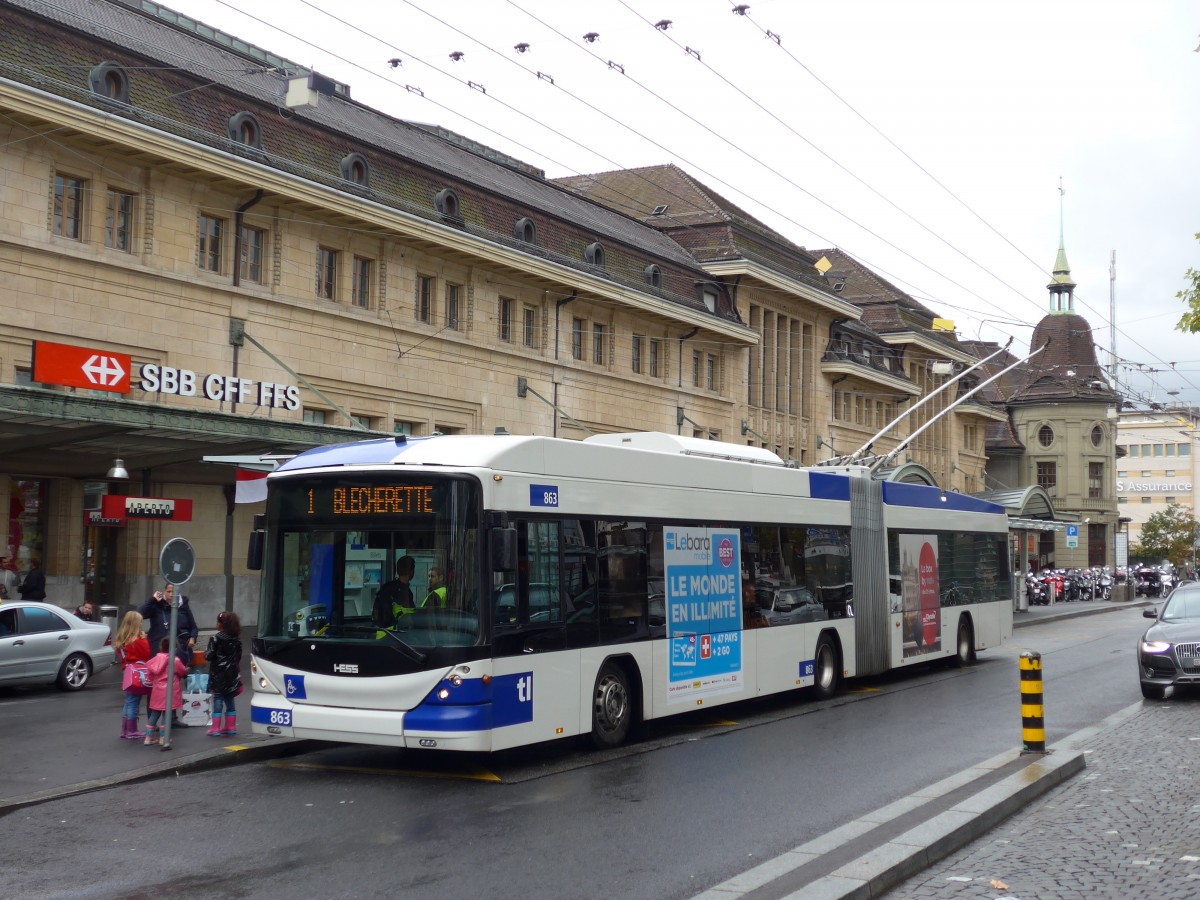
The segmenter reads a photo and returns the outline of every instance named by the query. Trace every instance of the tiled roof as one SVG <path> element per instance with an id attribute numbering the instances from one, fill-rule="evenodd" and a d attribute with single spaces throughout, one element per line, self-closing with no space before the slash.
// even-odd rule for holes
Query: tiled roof
<path id="1" fill-rule="evenodd" d="M 684 249 L 657 230 L 536 176 L 532 167 L 502 164 L 498 154 L 478 153 L 435 129 L 398 120 L 342 96 L 321 96 L 318 106 L 290 110 L 286 121 L 275 120 L 286 75 L 259 61 L 160 19 L 123 0 L 5 0 L 0 17 L 12 19 L 15 9 L 25 10 L 54 24 L 27 40 L 8 27 L 0 28 L 0 74 L 218 149 L 251 157 L 297 176 L 346 191 L 338 163 L 346 153 L 357 150 L 376 162 L 372 169 L 373 200 L 439 222 L 431 197 L 439 187 L 467 185 L 492 195 L 496 204 L 555 219 L 563 229 L 580 233 L 581 247 L 587 239 L 606 242 L 610 260 L 624 247 L 628 256 L 650 258 L 629 261 L 628 272 L 598 272 L 586 265 L 572 242 L 558 248 L 523 248 L 536 255 L 645 289 L 642 268 L 651 261 L 691 271 L 698 280 L 706 275 Z M 87 71 L 107 57 L 120 61 L 130 69 L 131 95 L 128 108 L 100 99 L 87 88 Z M 264 152 L 255 154 L 232 144 L 221 128 L 230 115 L 245 109 L 262 111 Z M 484 210 L 474 215 L 464 202 L 464 230 L 514 246 L 512 223 L 488 219 Z M 393 180 L 386 193 L 373 176 L 388 155 L 425 170 L 425 177 Z M 690 288 L 668 298 L 687 306 L 704 308 L 691 294 Z M 198 82 L 209 88 L 195 91 Z"/>

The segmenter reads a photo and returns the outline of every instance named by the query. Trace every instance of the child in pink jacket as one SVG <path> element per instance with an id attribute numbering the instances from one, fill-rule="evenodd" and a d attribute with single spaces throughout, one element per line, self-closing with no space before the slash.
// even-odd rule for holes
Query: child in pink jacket
<path id="1" fill-rule="evenodd" d="M 169 655 L 170 636 L 160 639 L 159 653 L 146 664 L 152 683 L 152 689 L 148 704 L 149 718 L 144 745 L 158 745 L 162 743 L 162 735 L 165 727 L 168 678 L 174 673 L 175 681 L 172 691 L 172 708 L 177 711 L 182 705 L 182 680 L 187 674 L 187 668 L 177 656 L 173 657 Z"/>

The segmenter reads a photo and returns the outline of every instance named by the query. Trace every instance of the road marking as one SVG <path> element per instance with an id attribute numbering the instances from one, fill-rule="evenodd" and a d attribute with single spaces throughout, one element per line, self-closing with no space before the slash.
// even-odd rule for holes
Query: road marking
<path id="1" fill-rule="evenodd" d="M 437 772 L 428 770 L 391 769 L 383 768 L 348 766 L 287 761 L 269 761 L 268 767 L 304 770 L 310 770 L 366 774 L 404 776 L 424 778 L 480 781 L 502 783 L 502 778 L 481 767 L 472 767 L 473 771 L 461 772 Z"/>

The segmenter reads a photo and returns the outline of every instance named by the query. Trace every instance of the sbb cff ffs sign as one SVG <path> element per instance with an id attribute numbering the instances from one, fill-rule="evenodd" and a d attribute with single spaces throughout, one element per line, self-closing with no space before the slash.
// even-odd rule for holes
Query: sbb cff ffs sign
<path id="1" fill-rule="evenodd" d="M 183 522 L 192 520 L 192 503 L 191 499 L 149 498 L 107 495 L 102 498 L 102 514 L 104 518 L 120 519 L 125 520 L 132 519 Z"/>

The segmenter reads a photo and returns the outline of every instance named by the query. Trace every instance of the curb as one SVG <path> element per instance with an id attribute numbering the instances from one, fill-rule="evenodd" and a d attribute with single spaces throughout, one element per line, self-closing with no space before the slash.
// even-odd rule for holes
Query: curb
<path id="1" fill-rule="evenodd" d="M 247 744 L 231 744 L 221 746 L 173 760 L 168 758 L 161 762 L 115 775 L 0 801 L 0 818 L 18 810 L 119 785 L 141 782 L 186 773 L 205 771 L 265 760 L 292 756 L 312 751 L 319 742 L 306 739 L 286 738 L 272 738 Z"/>
<path id="2" fill-rule="evenodd" d="M 1072 601 L 1072 603 L 1087 604 L 1076 608 L 1029 618 L 1018 619 L 1019 613 L 1014 613 L 1014 619 L 1013 626 L 1014 630 L 1048 622 L 1133 608 L 1143 608 L 1154 605 L 1153 600 L 1139 599 L 1129 601 L 1102 601 L 1097 605 L 1093 605 L 1088 601 Z"/>

